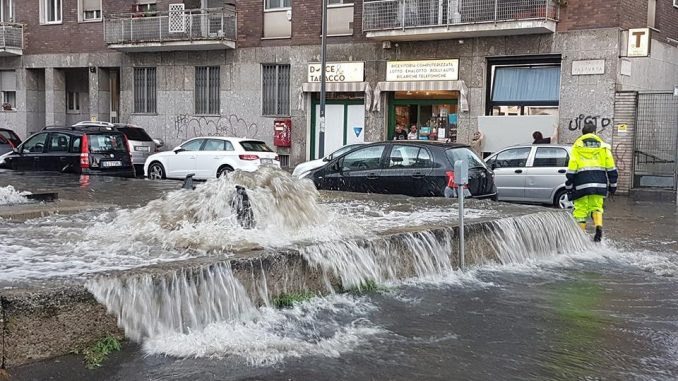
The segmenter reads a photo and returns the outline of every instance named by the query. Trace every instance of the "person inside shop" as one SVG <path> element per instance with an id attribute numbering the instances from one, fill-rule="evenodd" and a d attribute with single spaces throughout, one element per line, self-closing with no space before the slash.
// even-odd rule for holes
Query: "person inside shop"
<path id="1" fill-rule="evenodd" d="M 397 124 L 395 130 L 395 134 L 393 140 L 406 140 L 408 139 L 408 135 L 407 133 L 400 124 Z"/>
<path id="2" fill-rule="evenodd" d="M 410 128 L 409 134 L 407 135 L 407 139 L 412 140 L 417 140 L 418 138 L 418 130 L 416 124 L 412 124 Z"/>
<path id="3" fill-rule="evenodd" d="M 532 144 L 550 144 L 551 142 L 551 138 L 544 138 L 542 133 L 540 131 L 536 131 L 534 132 L 533 132 L 532 136 L 534 140 Z"/>

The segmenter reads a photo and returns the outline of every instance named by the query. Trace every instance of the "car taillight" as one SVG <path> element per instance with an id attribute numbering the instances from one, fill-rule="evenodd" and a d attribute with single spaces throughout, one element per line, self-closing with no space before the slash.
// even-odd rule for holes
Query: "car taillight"
<path id="1" fill-rule="evenodd" d="M 242 160 L 258 160 L 259 158 L 259 156 L 258 155 L 246 154 L 242 154 L 244 155 L 239 155 L 239 158 Z"/>
<path id="2" fill-rule="evenodd" d="M 80 167 L 84 169 L 89 168 L 90 164 L 89 163 L 89 147 L 88 138 L 86 134 L 84 134 L 81 139 L 81 146 L 80 163 Z"/>
<path id="3" fill-rule="evenodd" d="M 124 145 L 127 149 L 127 152 L 131 163 L 131 153 L 132 149 L 130 146 L 127 136 L 124 133 L 123 135 Z"/>

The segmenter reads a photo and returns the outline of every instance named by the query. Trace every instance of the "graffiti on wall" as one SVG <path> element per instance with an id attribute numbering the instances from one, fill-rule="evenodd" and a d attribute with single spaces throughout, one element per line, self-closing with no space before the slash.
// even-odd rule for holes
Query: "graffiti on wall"
<path id="1" fill-rule="evenodd" d="M 172 138 L 182 141 L 197 136 L 220 136 L 241 137 L 256 138 L 259 132 L 259 126 L 255 123 L 251 123 L 240 117 L 234 114 L 227 116 L 217 116 L 213 117 L 182 114 L 175 117 L 175 127 Z"/>
<path id="2" fill-rule="evenodd" d="M 630 171 L 630 167 L 632 163 L 631 151 L 629 143 L 617 143 L 613 149 L 613 158 L 614 156 L 616 166 L 620 174 L 624 174 L 628 171 Z"/>
<path id="3" fill-rule="evenodd" d="M 586 124 L 591 123 L 597 126 L 597 133 L 602 133 L 612 124 L 612 120 L 609 118 L 603 117 L 599 115 L 590 115 L 580 114 L 579 116 L 569 121 L 568 129 L 571 131 L 581 130 Z"/>

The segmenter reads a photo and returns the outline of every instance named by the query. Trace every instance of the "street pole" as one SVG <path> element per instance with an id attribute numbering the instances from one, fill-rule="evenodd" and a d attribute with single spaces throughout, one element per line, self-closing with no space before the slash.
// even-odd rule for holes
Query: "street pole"
<path id="1" fill-rule="evenodd" d="M 320 101 L 320 110 L 319 115 L 320 119 L 319 138 L 318 140 L 319 144 L 319 158 L 324 158 L 324 145 L 326 121 L 325 117 L 326 99 L 326 49 L 327 27 L 327 0 L 322 0 L 322 21 L 321 44 L 321 78 Z"/>
<path id="2" fill-rule="evenodd" d="M 459 205 L 458 207 L 459 215 L 459 253 L 460 269 L 465 270 L 465 249 L 464 232 L 465 228 L 464 219 L 464 190 L 467 183 L 468 185 L 468 162 L 461 160 L 457 160 L 454 164 L 454 177 L 457 188 L 457 192 Z"/>

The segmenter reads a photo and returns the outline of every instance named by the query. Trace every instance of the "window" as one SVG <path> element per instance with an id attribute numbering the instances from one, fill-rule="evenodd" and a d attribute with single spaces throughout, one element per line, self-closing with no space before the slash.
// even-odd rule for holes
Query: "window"
<path id="1" fill-rule="evenodd" d="M 525 167 L 531 150 L 528 146 L 524 148 L 519 148 L 509 149 L 499 153 L 495 158 L 491 160 L 491 165 L 493 165 L 493 168 L 504 168 Z"/>
<path id="2" fill-rule="evenodd" d="M 14 22 L 14 0 L 0 0 L 0 21 L 5 22 Z"/>
<path id="3" fill-rule="evenodd" d="M 40 0 L 41 23 L 46 24 L 56 24 L 62 22 L 62 0 Z"/>
<path id="4" fill-rule="evenodd" d="M 381 165 L 381 159 L 385 146 L 383 145 L 378 145 L 357 150 L 348 154 L 340 160 L 340 167 L 345 171 L 378 169 Z"/>
<path id="5" fill-rule="evenodd" d="M 73 141 L 70 151 L 72 153 L 79 153 L 82 151 L 80 150 L 81 144 L 81 137 L 76 137 Z"/>
<path id="6" fill-rule="evenodd" d="M 432 163 L 429 152 L 424 148 L 413 146 L 394 145 L 391 152 L 389 160 L 388 168 L 432 168 Z"/>
<path id="7" fill-rule="evenodd" d="M 290 65 L 264 64 L 262 67 L 262 112 L 264 116 L 288 116 L 290 112 Z"/>
<path id="8" fill-rule="evenodd" d="M 211 67 L 196 67 L 195 74 L 195 114 L 203 114 L 218 115 L 220 112 L 220 67 L 216 66 Z"/>
<path id="9" fill-rule="evenodd" d="M 187 142 L 182 145 L 181 148 L 186 151 L 199 151 L 204 141 L 204 139 L 196 139 Z"/>
<path id="10" fill-rule="evenodd" d="M 488 74 L 492 79 L 489 83 L 487 109 L 488 114 L 501 116 L 518 115 L 538 115 L 543 111 L 550 115 L 557 114 L 557 109 L 559 105 L 561 68 L 559 64 L 560 58 L 547 57 L 533 63 L 518 63 L 508 60 L 489 60 L 489 70 Z"/>
<path id="11" fill-rule="evenodd" d="M 16 72 L 13 70 L 4 70 L 0 72 L 0 88 L 2 99 L 2 110 L 16 110 Z"/>
<path id="12" fill-rule="evenodd" d="M 291 0 L 265 0 L 265 10 L 280 9 L 286 9 L 291 8 Z"/>
<path id="13" fill-rule="evenodd" d="M 157 113 L 157 99 L 156 94 L 157 90 L 156 83 L 156 68 L 152 67 L 146 68 L 134 68 L 134 113 Z"/>
<path id="14" fill-rule="evenodd" d="M 673 6 L 677 8 L 678 8 L 678 0 L 674 0 L 673 2 Z"/>
<path id="15" fill-rule="evenodd" d="M 102 17 L 102 0 L 79 0 L 80 17 L 80 21 L 101 21 Z"/>
<path id="16" fill-rule="evenodd" d="M 234 148 L 230 141 L 218 139 L 208 139 L 207 141 L 201 150 L 204 151 L 234 151 Z"/>
<path id="17" fill-rule="evenodd" d="M 328 0 L 328 5 L 336 5 L 349 4 L 353 4 L 353 0 Z"/>
<path id="18" fill-rule="evenodd" d="M 146 3 L 144 4 L 136 4 L 135 7 L 136 12 L 144 12 L 144 13 L 157 11 L 157 5 L 154 3 Z"/>
<path id="19" fill-rule="evenodd" d="M 80 96 L 78 92 L 67 92 L 67 111 L 71 112 L 75 112 L 80 111 Z"/>
<path id="20" fill-rule="evenodd" d="M 252 152 L 273 152 L 264 142 L 260 141 L 241 141 L 240 144 L 245 151 Z"/>
<path id="21" fill-rule="evenodd" d="M 656 26 L 656 6 L 657 0 L 648 0 L 648 6 L 647 23 L 648 27 L 653 28 L 657 27 Z"/>
<path id="22" fill-rule="evenodd" d="M 36 135 L 23 143 L 22 148 L 22 153 L 43 153 L 44 149 L 47 138 L 47 133 L 41 133 Z"/>
<path id="23" fill-rule="evenodd" d="M 117 127 L 117 130 L 125 134 L 129 140 L 150 142 L 154 140 L 146 133 L 146 132 L 143 128 L 133 127 Z"/>
<path id="24" fill-rule="evenodd" d="M 561 148 L 549 147 L 539 147 L 536 152 L 534 160 L 533 167 L 567 167 L 569 160 L 569 156 L 566 150 Z"/>
<path id="25" fill-rule="evenodd" d="M 6 109 L 15 110 L 16 108 L 16 92 L 14 91 L 2 91 L 2 95 L 3 109 L 8 110 Z"/>
<path id="26" fill-rule="evenodd" d="M 49 152 L 68 152 L 70 141 L 70 136 L 66 134 L 60 133 L 52 133 L 50 139 Z"/>
<path id="27" fill-rule="evenodd" d="M 454 149 L 447 149 L 446 154 L 451 165 L 454 166 L 454 163 L 458 160 L 463 160 L 467 162 L 469 168 L 484 168 L 486 167 L 482 160 L 471 150 L 467 148 L 458 148 Z M 529 148 L 528 151 L 529 154 Z"/>

